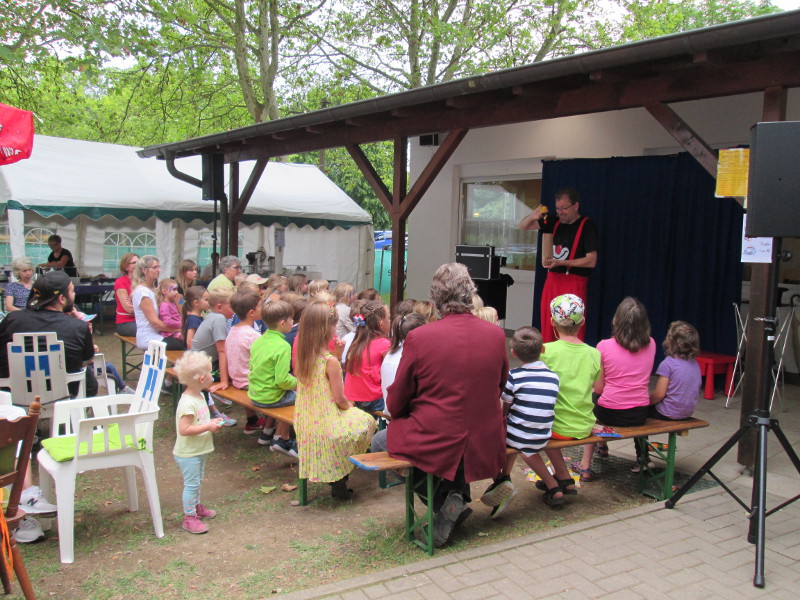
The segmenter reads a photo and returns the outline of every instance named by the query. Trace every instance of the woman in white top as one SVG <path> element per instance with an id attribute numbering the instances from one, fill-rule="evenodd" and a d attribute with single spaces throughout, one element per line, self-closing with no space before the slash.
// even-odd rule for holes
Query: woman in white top
<path id="1" fill-rule="evenodd" d="M 157 258 L 151 255 L 147 255 L 140 258 L 133 275 L 132 284 L 132 302 L 137 325 L 136 338 L 137 347 L 146 350 L 150 341 L 155 339 L 166 343 L 168 350 L 186 350 L 185 345 L 181 340 L 172 337 L 164 338 L 159 331 L 178 331 L 180 327 L 170 327 L 160 319 L 155 294 L 155 287 L 159 279 L 161 269 Z"/>

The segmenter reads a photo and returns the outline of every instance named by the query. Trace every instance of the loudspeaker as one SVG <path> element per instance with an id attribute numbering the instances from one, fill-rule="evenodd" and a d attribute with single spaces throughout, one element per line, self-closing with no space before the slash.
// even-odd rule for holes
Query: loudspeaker
<path id="1" fill-rule="evenodd" d="M 224 157 L 219 154 L 202 154 L 202 200 L 223 200 L 226 198 L 224 188 Z"/>
<path id="2" fill-rule="evenodd" d="M 747 218 L 745 234 L 749 237 L 800 237 L 800 122 L 794 121 L 785 122 L 766 122 L 758 123 L 751 128 Z"/>
<path id="3" fill-rule="evenodd" d="M 432 134 L 424 134 L 419 137 L 419 142 L 420 146 L 439 146 L 439 133 L 434 133 Z"/>

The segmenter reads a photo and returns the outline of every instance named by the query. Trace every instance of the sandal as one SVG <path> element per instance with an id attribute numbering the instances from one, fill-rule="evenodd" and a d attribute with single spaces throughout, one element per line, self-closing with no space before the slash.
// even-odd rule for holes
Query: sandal
<path id="1" fill-rule="evenodd" d="M 564 492 L 560 486 L 548 489 L 544 492 L 543 499 L 545 504 L 554 508 L 565 505 L 566 504 L 566 500 L 564 496 Z M 554 496 L 559 493 L 563 493 L 561 497 L 556 497 Z"/>
<path id="2" fill-rule="evenodd" d="M 574 461 L 571 465 L 573 471 L 580 474 L 580 482 L 590 482 L 595 480 L 599 478 L 597 474 L 590 469 L 583 469 L 578 461 Z"/>
<path id="3" fill-rule="evenodd" d="M 574 487 L 575 481 L 571 478 L 566 479 L 556 479 L 558 486 L 564 495 L 577 495 L 578 493 L 577 489 Z M 549 490 L 543 480 L 537 480 L 535 483 L 535 487 L 540 490 L 546 492 Z M 568 486 L 573 486 L 570 488 L 566 487 Z"/>

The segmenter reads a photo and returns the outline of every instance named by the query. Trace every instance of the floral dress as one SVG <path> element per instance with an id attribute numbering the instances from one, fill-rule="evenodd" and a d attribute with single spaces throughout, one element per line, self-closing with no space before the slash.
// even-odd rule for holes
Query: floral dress
<path id="1" fill-rule="evenodd" d="M 366 452 L 376 428 L 375 420 L 368 414 L 356 408 L 343 411 L 334 402 L 325 370 L 326 361 L 330 353 L 316 360 L 311 380 L 308 385 L 298 382 L 295 410 L 295 426 L 297 434 L 299 461 L 299 477 L 318 482 L 333 482 L 341 479 L 352 471 L 354 466 L 349 460 L 349 456 Z"/>

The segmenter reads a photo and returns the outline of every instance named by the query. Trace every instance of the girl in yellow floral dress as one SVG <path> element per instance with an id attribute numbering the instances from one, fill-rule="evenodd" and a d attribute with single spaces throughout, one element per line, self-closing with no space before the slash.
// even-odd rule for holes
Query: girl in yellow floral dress
<path id="1" fill-rule="evenodd" d="M 354 408 L 344 395 L 340 357 L 333 356 L 327 348 L 334 337 L 338 314 L 335 308 L 323 302 L 313 302 L 304 311 L 296 339 L 297 351 L 295 373 L 299 379 L 295 409 L 295 426 L 297 434 L 299 462 L 299 477 L 314 481 L 331 483 L 333 498 L 348 499 L 352 490 L 347 489 L 347 477 L 354 467 L 348 456 L 365 452 L 375 431 L 375 421 L 369 414 Z M 335 346 L 341 355 L 341 346 Z"/>

